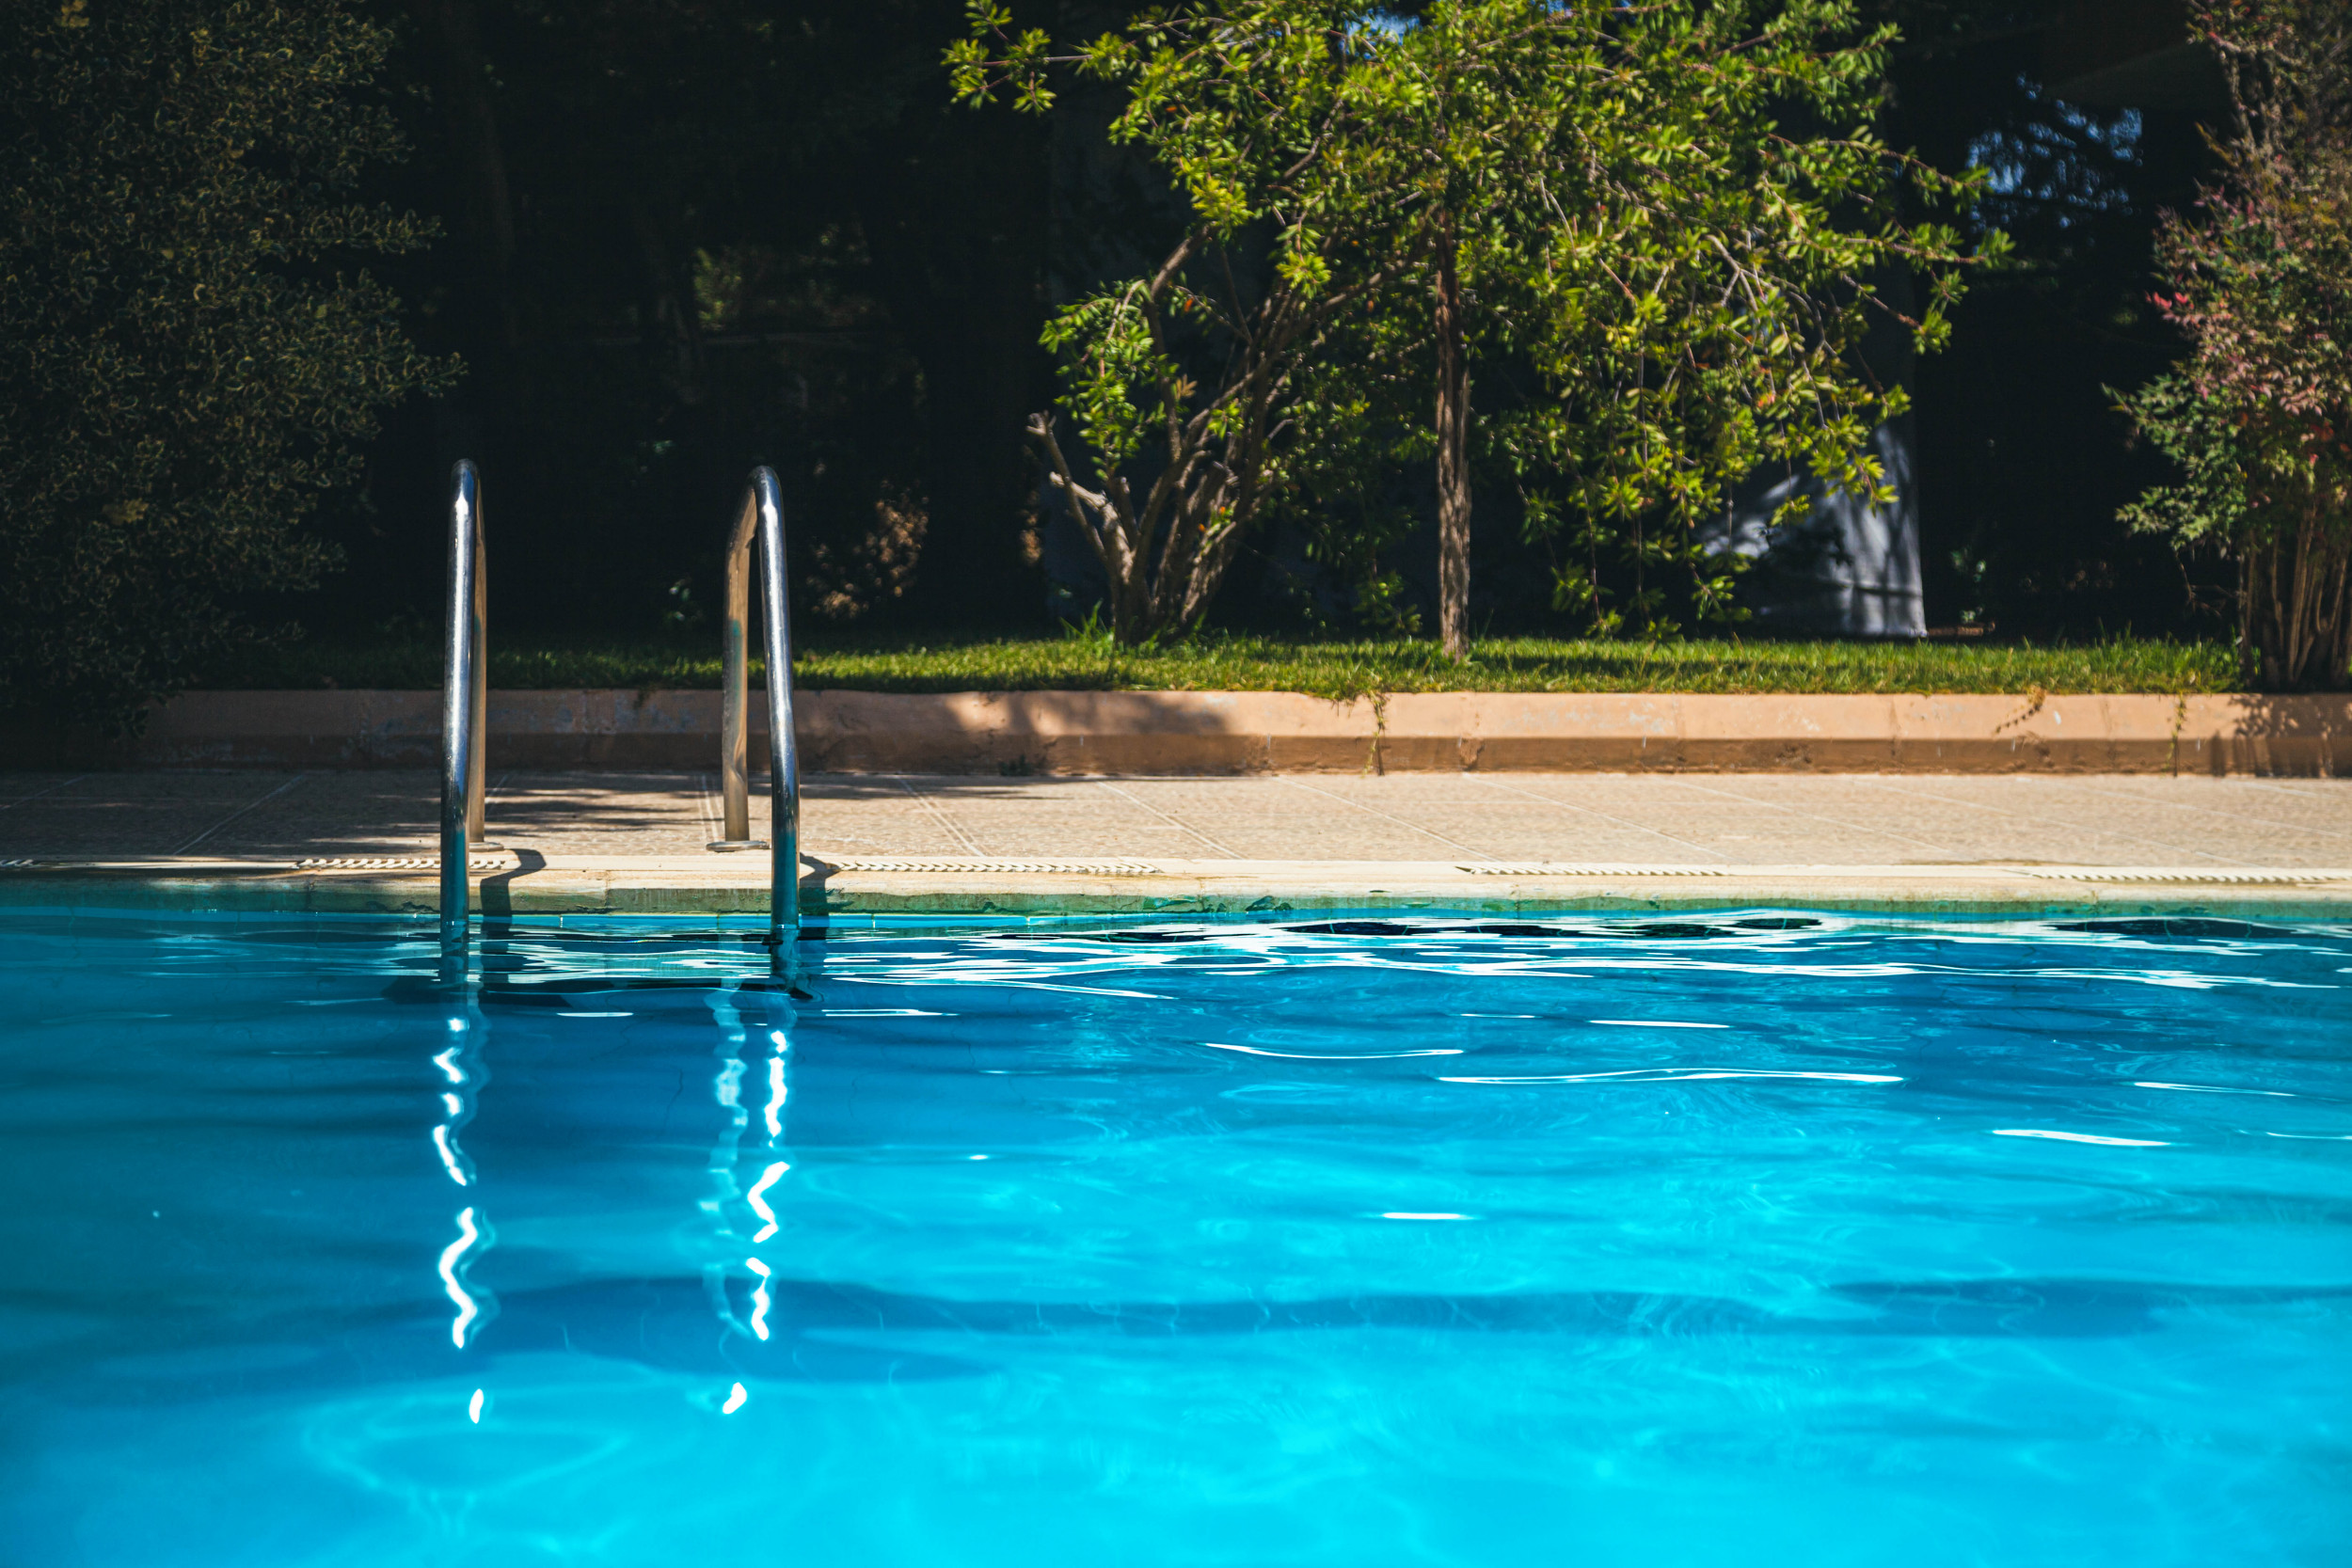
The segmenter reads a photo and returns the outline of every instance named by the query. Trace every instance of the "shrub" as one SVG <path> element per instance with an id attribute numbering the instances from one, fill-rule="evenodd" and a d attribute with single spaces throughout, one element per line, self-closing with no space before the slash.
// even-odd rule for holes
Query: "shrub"
<path id="1" fill-rule="evenodd" d="M 2352 655 L 2352 14 L 2336 0 L 2200 0 L 2196 25 L 2220 55 L 2231 83 L 2234 123 L 2216 144 L 2220 176 L 2202 189 L 2199 215 L 2168 214 L 2158 243 L 2167 289 L 2158 301 L 2190 343 L 2184 366 L 2122 400 L 2139 431 L 2181 467 L 2182 481 L 2152 490 L 2122 515 L 2137 529 L 2168 536 L 2183 547 L 2221 547 L 2239 564 L 2240 655 L 2249 682 L 2269 689 L 2344 686 Z"/>
<path id="2" fill-rule="evenodd" d="M 303 527 L 324 490 L 351 479 L 379 409 L 415 391 L 438 389 L 456 367 L 421 356 L 403 334 L 393 293 L 355 266 L 358 256 L 422 245 L 430 225 L 350 199 L 362 166 L 399 151 L 390 116 L 359 96 L 388 48 L 389 35 L 335 0 L 279 6 L 254 0 L 71 0 L 0 9 L 0 705 L 48 719 L 122 725 L 260 630 L 237 601 L 313 583 L 331 553 Z"/>

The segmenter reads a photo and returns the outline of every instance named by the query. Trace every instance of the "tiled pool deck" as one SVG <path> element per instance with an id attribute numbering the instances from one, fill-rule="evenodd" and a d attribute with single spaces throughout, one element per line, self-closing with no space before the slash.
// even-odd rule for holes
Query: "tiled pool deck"
<path id="1" fill-rule="evenodd" d="M 1136 908 L 1352 907 L 1468 900 L 1488 907 L 1743 900 L 1915 907 L 2048 901 L 2154 908 L 2352 907 L 2352 780 L 2141 776 L 1419 773 L 1369 776 L 1039 778 L 818 774 L 806 781 L 803 847 L 833 908 Z M 298 861 L 432 856 L 438 784 L 429 772 L 0 774 L 0 857 L 10 879 L 64 874 L 70 862 L 108 881 L 269 877 L 283 887 Z M 720 816 L 712 775 L 514 772 L 492 775 L 485 907 L 750 909 L 764 895 L 765 856 L 710 853 Z M 418 866 L 307 868 L 305 886 L 326 882 L 409 910 L 430 896 L 429 878 Z M 765 833 L 766 800 L 755 787 L 754 833 Z"/>

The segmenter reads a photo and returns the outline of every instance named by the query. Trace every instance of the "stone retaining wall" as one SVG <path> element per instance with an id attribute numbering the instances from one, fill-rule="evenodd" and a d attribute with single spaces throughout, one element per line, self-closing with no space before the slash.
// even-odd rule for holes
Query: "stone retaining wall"
<path id="1" fill-rule="evenodd" d="M 1969 696 L 1432 693 L 1341 703 L 1282 692 L 1033 692 L 916 695 L 817 690 L 798 697 L 803 767 L 811 771 L 1210 774 L 1375 770 L 1968 772 L 2186 772 L 2331 777 L 2352 766 L 2352 696 Z M 195 691 L 163 706 L 135 743 L 45 754 L 23 738 L 0 737 L 7 767 L 427 768 L 437 766 L 439 699 L 436 691 Z M 489 693 L 491 768 L 707 770 L 715 767 L 720 702 L 717 691 L 532 690 Z M 753 761 L 764 756 L 765 705 L 755 693 Z"/>

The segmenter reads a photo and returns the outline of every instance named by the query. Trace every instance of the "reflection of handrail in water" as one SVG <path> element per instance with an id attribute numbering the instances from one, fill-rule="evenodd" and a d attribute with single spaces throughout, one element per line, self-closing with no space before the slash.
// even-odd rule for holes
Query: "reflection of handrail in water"
<path id="1" fill-rule="evenodd" d="M 439 1257 L 437 1270 L 449 1297 L 457 1306 L 458 1311 L 452 1326 L 453 1344 L 462 1350 L 468 1342 L 469 1333 L 480 1316 L 479 1305 L 467 1291 L 458 1275 L 459 1265 L 481 1234 L 475 1221 L 475 1210 L 469 1205 L 456 1216 L 461 1235 Z"/>
<path id="2" fill-rule="evenodd" d="M 749 1114 L 741 1101 L 741 1086 L 747 1066 L 744 1058 L 745 1030 L 742 1016 L 736 1005 L 736 981 L 728 980 L 707 998 L 720 1037 L 715 1053 L 721 1061 L 712 1080 L 712 1096 L 725 1117 L 707 1164 L 713 1191 L 699 1205 L 711 1221 L 707 1242 L 718 1258 L 704 1266 L 706 1293 L 724 1330 L 747 1332 L 728 1302 L 725 1280 L 741 1243 L 731 1212 L 741 1195 L 735 1176 Z"/>
<path id="3" fill-rule="evenodd" d="M 787 1085 L 788 1031 L 791 1015 L 788 1001 L 774 999 L 764 1034 L 769 1046 L 761 1115 L 763 1168 L 747 1191 L 736 1179 L 751 1117 L 743 1090 L 750 1080 L 748 1046 L 753 1031 L 740 1005 L 744 994 L 730 981 L 712 994 L 708 1003 L 721 1034 L 720 1067 L 712 1081 L 714 1099 L 727 1117 L 710 1158 L 713 1193 L 701 1207 L 717 1219 L 717 1238 L 725 1256 L 705 1266 L 705 1291 L 723 1329 L 763 1341 L 770 1338 L 771 1266 L 747 1246 L 730 1210 L 747 1206 L 761 1223 L 747 1243 L 754 1249 L 774 1239 L 781 1227 L 767 1195 L 791 1166 L 781 1155 Z M 744 1272 L 754 1276 L 748 1317 L 737 1313 L 729 1293 L 729 1280 Z M 723 1407 L 724 1414 L 739 1410 L 749 1396 L 739 1382 Z"/>
<path id="4" fill-rule="evenodd" d="M 448 1086 L 441 1091 L 446 1118 L 435 1127 L 433 1136 L 437 1150 L 449 1176 L 459 1188 L 472 1186 L 475 1174 L 471 1163 L 455 1142 L 456 1132 L 473 1115 L 471 1078 L 463 1066 L 470 1039 L 469 1018 L 453 1017 L 448 1022 L 454 1042 L 431 1059 L 446 1077 Z M 453 1090 L 466 1089 L 462 1097 Z"/>
<path id="5" fill-rule="evenodd" d="M 485 832 L 485 738 L 486 698 L 486 565 L 483 543 L 483 510 L 478 471 L 470 461 L 460 460 L 453 469 L 445 641 L 439 911 L 444 949 L 454 942 L 462 952 L 469 913 L 469 849 Z"/>
<path id="6" fill-rule="evenodd" d="M 721 758 L 723 835 L 712 848 L 755 847 L 749 830 L 747 725 L 748 711 L 746 631 L 750 606 L 750 564 L 755 537 L 760 546 L 770 759 L 771 884 L 770 935 L 779 968 L 787 962 L 799 927 L 797 846 L 800 804 L 797 741 L 793 729 L 791 653 L 780 489 L 772 469 L 763 466 L 753 470 L 728 545 L 723 659 Z"/>
<path id="7" fill-rule="evenodd" d="M 486 1025 L 477 1004 L 469 1000 L 448 1019 L 449 1044 L 431 1059 L 445 1080 L 440 1088 L 445 1117 L 433 1130 L 433 1146 L 452 1181 L 470 1195 L 479 1179 L 472 1162 L 458 1144 L 457 1134 L 474 1117 L 480 1088 L 487 1074 L 480 1057 L 481 1036 Z M 486 1291 L 471 1288 L 465 1273 L 471 1260 L 493 1243 L 487 1219 L 476 1203 L 469 1203 L 454 1216 L 459 1235 L 438 1257 L 437 1271 L 446 1293 L 458 1310 L 450 1329 L 454 1347 L 463 1350 L 497 1311 L 497 1300 Z"/>

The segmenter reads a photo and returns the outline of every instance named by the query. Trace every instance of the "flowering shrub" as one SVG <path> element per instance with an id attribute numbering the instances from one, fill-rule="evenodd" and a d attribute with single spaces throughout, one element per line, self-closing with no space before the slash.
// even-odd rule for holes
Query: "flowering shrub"
<path id="1" fill-rule="evenodd" d="M 2220 176 L 2202 190 L 2198 215 L 2168 214 L 2157 251 L 2167 285 L 2156 302 L 2190 342 L 2183 366 L 2123 399 L 2140 432 L 2181 467 L 2182 482 L 2152 490 L 2122 515 L 2129 523 L 2188 546 L 2223 548 L 2240 566 L 2240 655 L 2248 681 L 2269 689 L 2344 686 L 2352 652 L 2352 10 L 2336 0 L 2199 0 L 2195 25 L 2222 59 L 2231 86 L 2234 122 L 2216 146 Z"/>

